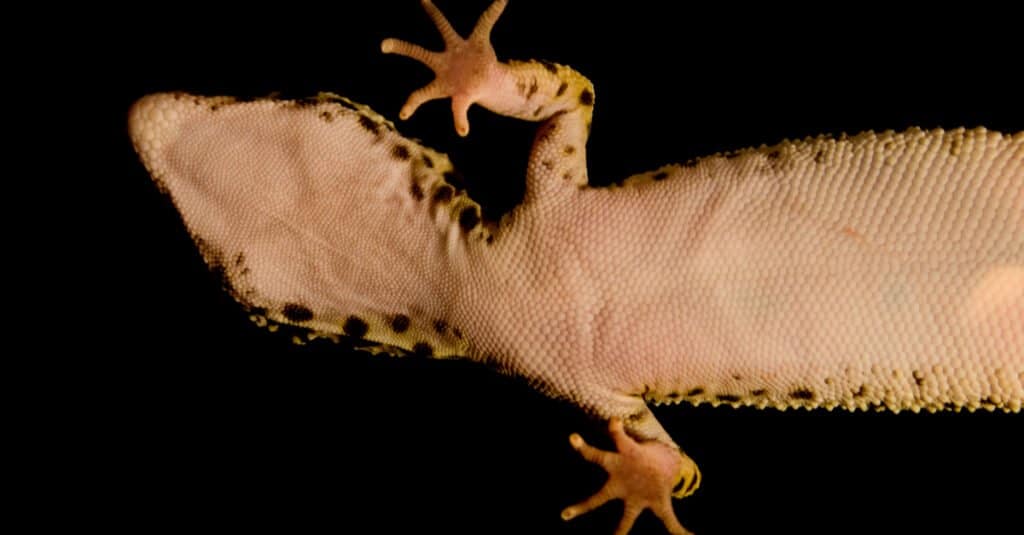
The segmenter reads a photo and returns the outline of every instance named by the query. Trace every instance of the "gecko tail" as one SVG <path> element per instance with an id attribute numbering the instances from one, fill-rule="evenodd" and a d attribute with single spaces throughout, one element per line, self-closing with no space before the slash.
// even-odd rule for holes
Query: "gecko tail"
<path id="1" fill-rule="evenodd" d="M 432 356 L 465 354 L 465 343 L 457 329 L 447 323 L 458 262 L 453 262 L 471 238 L 485 238 L 488 231 L 480 222 L 480 207 L 444 178 L 454 176 L 448 157 L 398 135 L 391 124 L 367 108 L 331 94 L 303 101 L 265 99 L 245 102 L 226 97 L 200 97 L 178 93 L 150 95 L 136 102 L 129 115 L 129 130 L 134 146 L 158 187 L 170 196 L 209 266 L 222 274 L 226 287 L 240 303 L 261 317 L 327 335 L 366 340 L 397 350 Z"/>

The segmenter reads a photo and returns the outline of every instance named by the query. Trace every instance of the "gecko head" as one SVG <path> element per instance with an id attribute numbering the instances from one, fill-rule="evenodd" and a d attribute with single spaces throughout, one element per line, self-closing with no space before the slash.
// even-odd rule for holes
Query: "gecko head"
<path id="1" fill-rule="evenodd" d="M 686 497 L 694 493 L 700 485 L 701 479 L 701 474 L 695 462 L 683 452 L 679 449 L 679 453 L 681 460 L 677 481 L 673 487 L 672 496 L 676 498 L 681 498 Z"/>

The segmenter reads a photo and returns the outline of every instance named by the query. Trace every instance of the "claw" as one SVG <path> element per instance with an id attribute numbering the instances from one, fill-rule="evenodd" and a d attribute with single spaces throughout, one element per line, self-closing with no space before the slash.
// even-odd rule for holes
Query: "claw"
<path id="1" fill-rule="evenodd" d="M 444 40 L 445 48 L 444 52 L 433 52 L 411 43 L 396 39 L 385 39 L 381 44 L 381 52 L 388 54 L 395 54 L 411 58 L 425 65 L 435 72 L 435 80 L 412 93 L 400 112 L 400 119 L 408 119 L 422 104 L 431 100 L 452 97 L 452 110 L 456 131 L 461 137 L 469 134 L 468 109 L 484 95 L 495 90 L 493 85 L 501 81 L 495 73 L 498 64 L 496 55 L 489 42 L 491 30 L 507 4 L 507 0 L 497 0 L 483 13 L 469 38 L 462 39 L 437 7 L 428 0 L 422 0 L 423 7 L 434 23 Z"/>
<path id="2" fill-rule="evenodd" d="M 570 434 L 570 443 L 584 459 L 602 466 L 609 474 L 608 480 L 600 490 L 590 497 L 563 510 L 561 515 L 564 520 L 569 520 L 597 508 L 613 499 L 621 499 L 625 502 L 623 516 L 616 531 L 616 535 L 626 535 L 644 509 L 651 509 L 673 535 L 684 535 L 691 534 L 679 522 L 672 507 L 671 499 L 673 487 L 681 487 L 688 490 L 687 494 L 696 488 L 699 474 L 694 463 L 679 450 L 656 441 L 638 443 L 626 433 L 621 420 L 613 419 L 608 427 L 618 452 L 608 452 L 588 445 L 579 434 Z M 686 485 L 687 480 L 693 484 Z"/>

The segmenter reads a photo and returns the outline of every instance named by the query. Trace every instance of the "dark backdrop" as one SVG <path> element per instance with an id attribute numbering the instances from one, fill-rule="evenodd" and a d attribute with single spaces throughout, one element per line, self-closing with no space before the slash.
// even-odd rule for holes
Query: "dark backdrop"
<path id="1" fill-rule="evenodd" d="M 158 194 L 132 152 L 123 124 L 131 101 L 149 92 L 170 90 L 236 95 L 341 93 L 394 119 L 408 92 L 430 80 L 430 72 L 411 61 L 379 54 L 379 41 L 391 35 L 437 48 L 441 41 L 416 2 L 403 0 L 353 7 L 349 3 L 218 6 L 176 3 L 131 10 L 96 30 L 100 47 L 90 54 L 89 68 L 110 100 L 106 124 L 116 143 L 114 172 L 104 178 L 101 241 L 114 252 L 99 300 L 106 308 L 100 354 L 89 361 L 92 409 L 83 443 L 97 448 L 83 462 L 115 490 L 88 513 L 116 525 L 147 533 L 159 527 L 354 533 L 612 533 L 618 505 L 564 524 L 558 511 L 599 488 L 603 472 L 579 460 L 566 441 L 573 430 L 598 443 L 604 428 L 570 405 L 542 398 L 523 383 L 466 362 L 425 362 L 375 357 L 330 345 L 296 347 L 251 325 L 206 269 L 169 202 Z M 588 156 L 591 175 L 598 183 L 708 153 L 829 132 L 982 125 L 1004 131 L 1024 130 L 1019 83 L 1020 40 L 1007 14 L 974 11 L 971 4 L 910 16 L 856 3 L 803 9 L 725 6 L 717 9 L 657 2 L 513 1 L 494 33 L 500 58 L 541 58 L 571 65 L 594 81 L 598 98 Z M 656 410 L 659 420 L 703 468 L 704 487 L 677 507 L 684 525 L 698 533 L 987 532 L 1017 529 L 1022 494 L 1021 415 L 806 412 L 678 406 Z M 454 135 L 447 104 L 433 103 L 398 128 L 405 134 L 450 154 L 492 216 L 508 209 L 522 193 L 524 170 L 535 124 L 496 117 L 476 107 L 471 114 L 472 136 L 462 141 Z M 460 31 L 467 33 L 487 1 L 437 1 Z M 645 515 L 633 533 L 662 533 L 657 523 Z"/>

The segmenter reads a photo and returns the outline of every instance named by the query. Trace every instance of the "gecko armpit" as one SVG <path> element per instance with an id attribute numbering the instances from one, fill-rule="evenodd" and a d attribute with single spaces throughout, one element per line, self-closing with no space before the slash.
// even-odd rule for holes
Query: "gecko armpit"
<path id="1" fill-rule="evenodd" d="M 470 356 L 532 379 L 548 394 L 573 400 L 601 418 L 620 418 L 631 436 L 655 444 L 674 444 L 646 409 L 644 401 L 686 401 L 752 405 L 944 408 L 947 404 L 1020 410 L 1020 324 L 1012 321 L 1020 308 L 1020 244 L 1012 230 L 1019 227 L 1020 137 L 976 131 L 918 131 L 786 144 L 657 169 L 609 188 L 586 187 L 585 140 L 597 91 L 581 76 L 561 64 L 534 62 L 515 65 L 480 100 L 500 111 L 542 121 L 529 169 L 525 201 L 503 222 L 484 222 L 478 206 L 446 178 L 453 168 L 445 156 L 403 139 L 378 115 L 333 96 L 307 102 L 262 101 L 243 103 L 181 95 L 151 97 L 137 107 L 132 131 L 148 168 L 171 193 L 208 260 L 224 269 L 236 297 L 262 317 L 331 334 L 368 339 L 419 355 Z M 970 210 L 947 222 L 936 206 L 906 200 L 924 199 L 945 207 L 966 191 L 935 189 L 924 178 L 897 180 L 888 169 L 928 169 L 922 154 L 951 166 L 983 144 L 979 158 L 1010 162 L 1003 174 L 983 175 L 978 190 L 965 183 L 967 198 L 995 187 L 977 221 Z M 972 358 L 1008 355 L 1011 361 L 983 360 L 982 386 L 955 388 L 962 359 L 919 362 L 916 352 L 940 353 L 951 345 Z M 927 288 L 966 284 L 952 293 L 967 321 L 964 333 L 945 340 L 948 296 L 923 294 L 916 268 L 928 266 Z M 956 249 L 938 238 L 975 227 L 991 230 L 974 248 Z M 176 175 L 222 176 L 229 172 L 261 184 L 252 188 L 243 180 L 175 185 Z M 983 273 L 969 283 L 948 258 L 976 261 Z M 872 155 L 867 174 L 829 175 L 858 161 L 857 153 Z M 696 471 L 691 470 L 665 486 L 693 491 Z M 347 192 L 337 185 L 347 180 L 364 180 Z M 347 169 L 369 171 L 369 176 L 346 176 Z M 875 206 L 893 207 L 883 214 L 871 212 Z M 467 125 L 456 109 L 457 129 Z M 581 228 L 579 221 L 608 221 Z M 842 189 L 844 180 L 863 189 Z"/>

